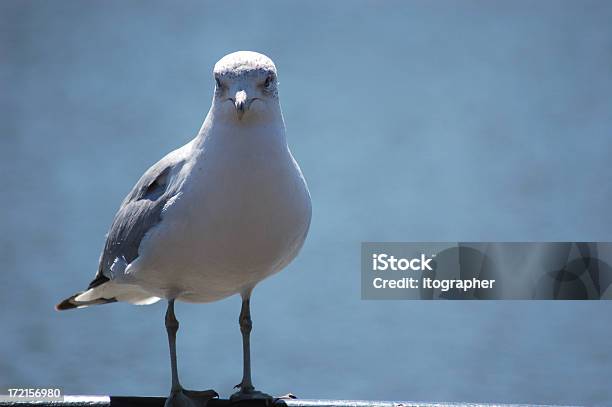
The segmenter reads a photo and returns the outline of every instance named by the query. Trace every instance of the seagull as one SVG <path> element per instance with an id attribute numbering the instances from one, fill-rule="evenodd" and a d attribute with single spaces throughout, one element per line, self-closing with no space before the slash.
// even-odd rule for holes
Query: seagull
<path id="1" fill-rule="evenodd" d="M 305 179 L 287 144 L 285 126 L 278 95 L 277 69 L 272 60 L 263 54 L 249 51 L 238 51 L 225 56 L 214 65 L 215 89 L 211 107 L 196 137 L 185 145 L 171 152 L 147 170 L 123 201 L 111 225 L 95 277 L 86 290 L 71 296 L 56 305 L 58 311 L 122 301 L 143 306 L 167 299 L 165 322 L 170 352 L 172 384 L 166 406 L 195 406 L 198 399 L 217 396 L 213 390 L 199 392 L 184 389 L 179 381 L 176 352 L 176 335 L 179 325 L 174 308 L 176 300 L 193 303 L 213 302 L 239 293 L 242 299 L 239 322 L 243 343 L 243 378 L 230 400 L 270 399 L 269 395 L 255 390 L 251 379 L 250 336 L 252 325 L 250 309 L 251 292 L 259 281 L 282 270 L 297 256 L 307 236 L 311 219 L 311 198 Z"/>

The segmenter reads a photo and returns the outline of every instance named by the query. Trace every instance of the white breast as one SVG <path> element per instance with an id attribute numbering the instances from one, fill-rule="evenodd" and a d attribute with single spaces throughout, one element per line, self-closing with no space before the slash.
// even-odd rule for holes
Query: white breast
<path id="1" fill-rule="evenodd" d="M 176 297 L 184 301 L 209 302 L 249 289 L 264 278 L 281 270 L 296 256 L 304 241 L 310 223 L 311 207 L 308 189 L 298 166 L 281 137 L 264 133 L 260 134 L 235 132 L 211 137 L 194 146 L 192 157 L 182 170 L 183 182 L 179 192 L 167 206 L 161 223 L 149 232 L 140 246 L 139 257 L 132 266 L 132 277 L 146 290 L 159 297 Z"/>

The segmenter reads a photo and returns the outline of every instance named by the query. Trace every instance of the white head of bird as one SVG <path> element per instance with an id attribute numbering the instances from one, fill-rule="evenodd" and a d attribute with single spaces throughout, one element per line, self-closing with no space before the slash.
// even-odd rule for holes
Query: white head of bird
<path id="1" fill-rule="evenodd" d="M 216 63 L 213 71 L 215 82 L 215 92 L 212 106 L 212 110 L 215 120 L 241 125 L 247 125 L 259 122 L 277 119 L 282 119 L 278 97 L 277 70 L 272 60 L 263 54 L 249 51 L 239 51 L 227 55 Z"/>

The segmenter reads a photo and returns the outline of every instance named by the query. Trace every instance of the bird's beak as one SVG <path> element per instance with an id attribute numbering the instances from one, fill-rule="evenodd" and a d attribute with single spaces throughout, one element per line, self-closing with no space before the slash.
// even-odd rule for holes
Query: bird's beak
<path id="1" fill-rule="evenodd" d="M 247 95 L 245 91 L 241 90 L 236 93 L 235 96 L 234 102 L 236 110 L 238 117 L 238 119 L 241 119 L 244 114 L 244 112 L 248 109 L 247 102 Z"/>

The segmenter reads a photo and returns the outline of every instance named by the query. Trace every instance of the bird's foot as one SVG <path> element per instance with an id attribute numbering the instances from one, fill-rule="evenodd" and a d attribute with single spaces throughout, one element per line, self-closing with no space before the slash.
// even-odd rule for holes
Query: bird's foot
<path id="1" fill-rule="evenodd" d="M 218 393 L 212 389 L 210 390 L 199 391 L 195 390 L 188 390 L 184 389 L 183 392 L 189 397 L 194 400 L 198 401 L 201 405 L 205 405 L 208 400 L 219 397 Z"/>
<path id="2" fill-rule="evenodd" d="M 230 402 L 236 402 L 250 400 L 262 400 L 270 403 L 274 401 L 273 397 L 265 393 L 256 390 L 251 386 L 243 386 L 241 382 L 240 384 L 236 385 L 235 388 L 240 388 L 240 390 L 230 396 Z"/>
<path id="3" fill-rule="evenodd" d="M 165 402 L 164 407 L 199 407 L 199 403 L 198 403 L 192 398 L 186 394 L 184 390 L 177 391 L 172 391 L 170 395 L 167 398 Z"/>
<path id="4" fill-rule="evenodd" d="M 286 394 L 281 396 L 275 397 L 275 400 L 290 400 L 299 398 L 292 393 L 290 392 Z"/>
<path id="5" fill-rule="evenodd" d="M 199 391 L 180 389 L 175 391 L 173 390 L 166 400 L 164 407 L 205 407 L 208 400 L 218 397 L 218 394 L 213 390 Z"/>

